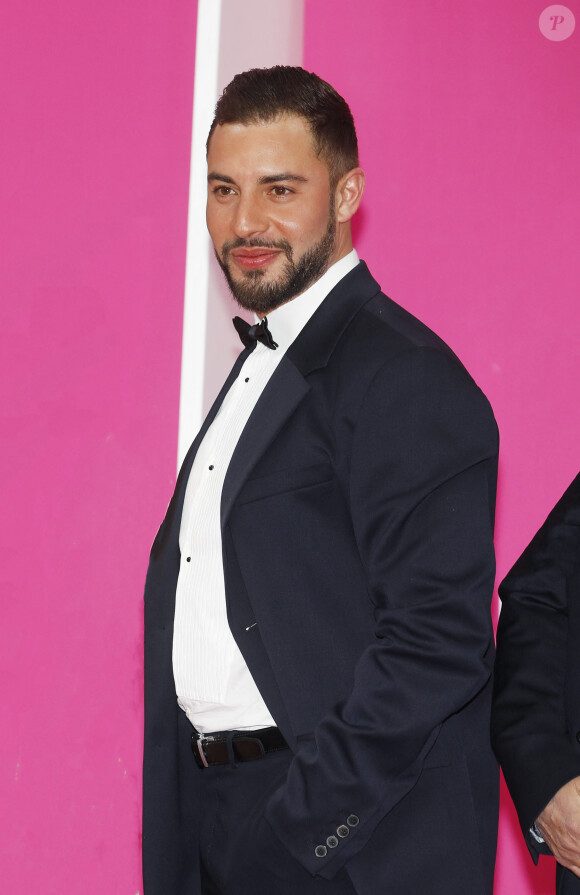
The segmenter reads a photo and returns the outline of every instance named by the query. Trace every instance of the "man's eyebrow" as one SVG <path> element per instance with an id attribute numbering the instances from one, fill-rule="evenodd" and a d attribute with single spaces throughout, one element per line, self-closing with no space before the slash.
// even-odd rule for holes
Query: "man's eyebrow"
<path id="1" fill-rule="evenodd" d="M 287 172 L 282 173 L 262 176 L 257 182 L 261 185 L 266 185 L 280 182 L 282 181 L 289 182 L 307 183 L 307 178 L 303 176 Z M 220 174 L 219 172 L 210 172 L 208 175 L 208 182 L 215 181 L 220 181 L 224 183 L 233 184 L 235 183 L 234 179 L 227 175 Z"/>
<path id="2" fill-rule="evenodd" d="M 225 183 L 234 184 L 234 179 L 226 175 L 223 175 L 217 172 L 210 172 L 207 178 L 209 183 L 211 181 L 217 180 L 221 181 Z"/>
<path id="3" fill-rule="evenodd" d="M 303 183 L 307 183 L 307 178 L 303 176 L 290 173 L 279 173 L 281 174 L 266 175 L 260 178 L 258 182 L 259 184 L 264 185 L 276 183 L 282 181 L 287 181 Z"/>

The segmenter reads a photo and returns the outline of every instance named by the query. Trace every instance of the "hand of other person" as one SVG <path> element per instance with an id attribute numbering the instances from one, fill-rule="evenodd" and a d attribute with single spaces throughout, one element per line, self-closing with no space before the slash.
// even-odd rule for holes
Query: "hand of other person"
<path id="1" fill-rule="evenodd" d="M 539 816 L 536 822 L 536 826 L 558 862 L 575 874 L 580 877 L 580 777 L 576 777 L 563 786 L 554 796 Z"/>

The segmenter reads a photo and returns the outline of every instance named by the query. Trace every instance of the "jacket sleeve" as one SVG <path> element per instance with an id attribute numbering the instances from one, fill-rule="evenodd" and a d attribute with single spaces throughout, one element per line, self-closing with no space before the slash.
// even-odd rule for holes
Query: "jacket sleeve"
<path id="1" fill-rule="evenodd" d="M 569 676 L 571 613 L 580 613 L 580 474 L 572 484 L 500 586 L 502 605 L 497 634 L 497 651 L 492 722 L 492 739 L 529 848 L 536 862 L 539 851 L 548 851 L 547 846 L 541 847 L 530 833 L 530 829 L 542 810 L 562 785 L 580 774 L 580 753 L 566 708 L 566 692 L 571 683 Z"/>
<path id="2" fill-rule="evenodd" d="M 350 508 L 354 534 L 367 577 L 375 618 L 375 640 L 362 654 L 356 668 L 352 693 L 317 725 L 314 736 L 296 752 L 287 780 L 267 804 L 266 818 L 286 847 L 308 871 L 329 878 L 365 845 L 380 820 L 413 788 L 443 722 L 468 704 L 489 683 L 493 653 L 490 607 L 494 579 L 493 524 L 497 462 L 497 430 L 489 404 L 457 360 L 437 350 L 414 348 L 380 369 L 367 391 L 354 424 L 350 462 Z M 329 834 L 339 841 L 329 849 L 324 845 Z"/>

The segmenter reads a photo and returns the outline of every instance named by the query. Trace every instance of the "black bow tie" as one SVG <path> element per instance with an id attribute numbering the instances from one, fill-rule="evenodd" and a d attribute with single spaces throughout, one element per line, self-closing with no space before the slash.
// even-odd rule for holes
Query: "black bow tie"
<path id="1" fill-rule="evenodd" d="M 274 340 L 271 333 L 268 328 L 266 316 L 260 323 L 251 325 L 246 321 L 238 316 L 232 319 L 234 326 L 239 335 L 241 340 L 245 347 L 250 347 L 258 341 L 271 349 L 275 349 L 279 346 Z"/>

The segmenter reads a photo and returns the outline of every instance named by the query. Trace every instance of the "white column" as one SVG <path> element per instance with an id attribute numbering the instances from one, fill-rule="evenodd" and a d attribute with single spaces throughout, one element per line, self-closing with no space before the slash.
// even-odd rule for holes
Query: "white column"
<path id="1" fill-rule="evenodd" d="M 178 465 L 180 465 L 201 421 L 205 362 L 205 342 L 210 249 L 205 219 L 206 179 L 205 156 L 205 140 L 212 120 L 218 88 L 218 75 L 220 35 L 221 0 L 198 0 L 191 150 L 185 282 L 178 447 Z"/>
<path id="2" fill-rule="evenodd" d="M 222 384 L 240 349 L 239 340 L 230 320 L 239 310 L 231 297 L 213 254 L 205 223 L 206 181 L 206 161 L 205 144 L 219 94 L 236 73 L 252 68 L 282 64 L 301 65 L 303 45 L 303 0 L 211 0 L 199 0 L 197 29 L 186 265 L 178 449 L 179 465 L 196 434 L 207 410 Z M 211 340 L 207 342 L 206 333 L 211 332 Z"/>

